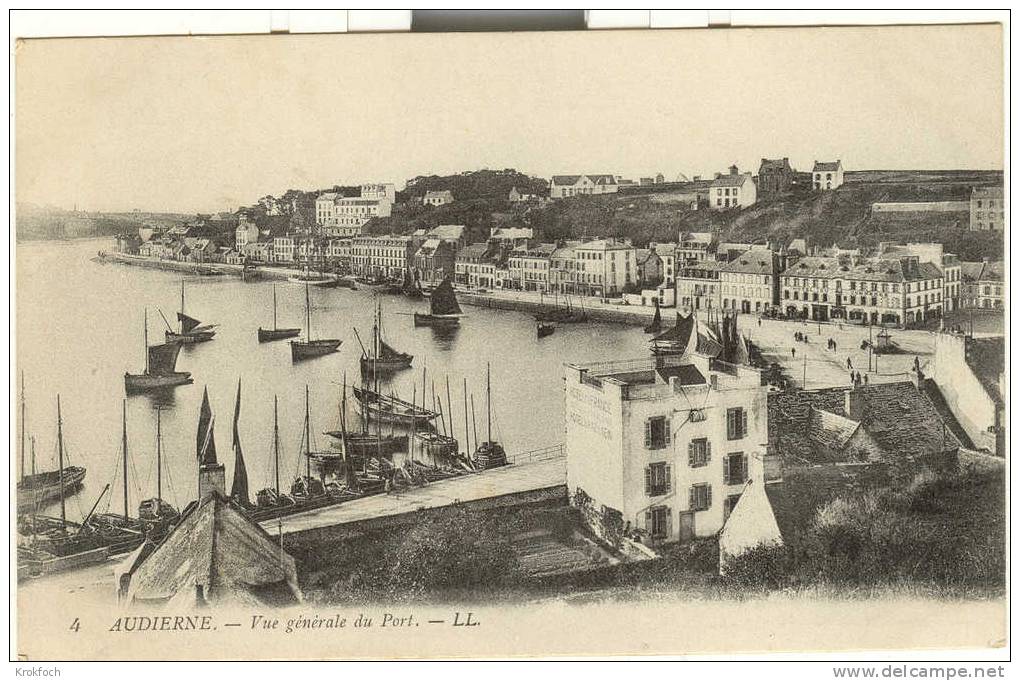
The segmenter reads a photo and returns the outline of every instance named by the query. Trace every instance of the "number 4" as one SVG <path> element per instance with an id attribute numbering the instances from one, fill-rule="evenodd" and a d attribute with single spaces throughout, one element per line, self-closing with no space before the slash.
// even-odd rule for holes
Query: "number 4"
<path id="1" fill-rule="evenodd" d="M 78 632 L 80 628 L 80 620 L 79 618 L 75 618 L 69 629 L 74 632 Z"/>

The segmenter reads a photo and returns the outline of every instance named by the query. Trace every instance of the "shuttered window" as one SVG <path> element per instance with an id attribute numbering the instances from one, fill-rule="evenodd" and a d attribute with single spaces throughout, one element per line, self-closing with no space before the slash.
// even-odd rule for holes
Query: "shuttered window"
<path id="1" fill-rule="evenodd" d="M 691 441 L 688 446 L 688 462 L 690 467 L 701 467 L 707 465 L 711 460 L 711 443 L 705 438 L 699 438 Z"/>
<path id="2" fill-rule="evenodd" d="M 660 539 L 667 539 L 671 537 L 672 533 L 672 514 L 670 508 L 666 506 L 656 506 L 648 509 L 645 514 L 645 529 L 653 538 Z"/>
<path id="3" fill-rule="evenodd" d="M 741 407 L 727 409 L 727 434 L 729 440 L 741 439 L 747 435 L 747 412 Z"/>
<path id="4" fill-rule="evenodd" d="M 742 494 L 734 494 L 726 497 L 724 501 L 724 520 L 728 518 L 737 504 Z"/>
<path id="5" fill-rule="evenodd" d="M 662 496 L 671 493 L 671 464 L 659 462 L 650 465 L 645 468 L 645 492 L 647 496 Z"/>
<path id="6" fill-rule="evenodd" d="M 747 458 L 745 454 L 741 452 L 736 452 L 725 455 L 723 462 L 724 467 L 723 470 L 724 480 L 727 485 L 743 484 L 747 479 Z"/>
<path id="7" fill-rule="evenodd" d="M 663 449 L 669 446 L 671 441 L 670 424 L 670 419 L 664 416 L 659 416 L 646 419 L 644 432 L 645 444 L 645 449 Z"/>
<path id="8" fill-rule="evenodd" d="M 710 485 L 706 484 L 698 484 L 691 487 L 689 493 L 689 509 L 693 511 L 702 511 L 707 510 L 711 507 L 712 499 L 712 490 Z"/>

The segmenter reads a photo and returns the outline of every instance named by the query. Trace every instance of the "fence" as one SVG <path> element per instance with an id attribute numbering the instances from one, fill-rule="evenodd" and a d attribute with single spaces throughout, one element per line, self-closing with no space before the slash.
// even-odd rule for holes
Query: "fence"
<path id="1" fill-rule="evenodd" d="M 542 461 L 565 457 L 564 444 L 560 443 L 550 446 L 519 453 L 511 454 L 507 455 L 508 462 L 515 464 L 536 461 Z"/>

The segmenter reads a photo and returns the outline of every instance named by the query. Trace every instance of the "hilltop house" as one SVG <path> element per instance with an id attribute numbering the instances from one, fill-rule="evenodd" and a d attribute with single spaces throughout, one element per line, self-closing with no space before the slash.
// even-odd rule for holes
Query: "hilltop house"
<path id="1" fill-rule="evenodd" d="M 619 187 L 615 176 L 608 174 L 589 174 L 587 175 L 561 175 L 553 176 L 550 183 L 550 198 L 555 199 L 566 198 L 581 195 L 588 195 L 616 193 Z"/>
<path id="2" fill-rule="evenodd" d="M 828 190 L 835 189 L 842 185 L 844 181 L 844 173 L 840 159 L 833 162 L 823 162 L 815 161 L 813 166 L 812 175 L 812 186 L 814 190 Z"/>
<path id="3" fill-rule="evenodd" d="M 454 202 L 454 198 L 451 191 L 447 190 L 441 190 L 437 191 L 427 191 L 422 200 L 424 205 L 439 206 L 448 204 Z"/>
<path id="4" fill-rule="evenodd" d="M 1004 194 L 1002 186 L 991 186 L 989 187 L 975 187 L 972 191 L 970 202 L 970 229 L 979 231 L 990 230 L 1004 230 L 1005 207 L 1003 198 Z"/>
<path id="5" fill-rule="evenodd" d="M 710 185 L 709 206 L 715 210 L 721 210 L 738 207 L 745 208 L 755 204 L 757 197 L 757 190 L 753 179 L 750 173 L 740 174 L 736 165 L 729 167 L 729 173 L 725 175 L 719 175 Z"/>
<path id="6" fill-rule="evenodd" d="M 790 165 L 788 158 L 778 159 L 761 159 L 761 164 L 758 173 L 758 181 L 757 190 L 763 195 L 776 195 L 784 193 L 790 190 L 794 181 L 794 171 Z"/>

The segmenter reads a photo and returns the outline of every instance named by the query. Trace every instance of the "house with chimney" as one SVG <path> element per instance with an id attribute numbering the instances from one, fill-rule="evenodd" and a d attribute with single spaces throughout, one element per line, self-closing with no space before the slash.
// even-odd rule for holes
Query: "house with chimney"
<path id="1" fill-rule="evenodd" d="M 615 176 L 611 174 L 589 174 L 585 175 L 554 175 L 550 182 L 550 199 L 560 199 L 583 195 L 594 195 L 618 192 L 619 186 Z"/>
<path id="2" fill-rule="evenodd" d="M 840 159 L 832 162 L 823 162 L 815 161 L 812 170 L 812 189 L 821 191 L 836 189 L 842 185 L 844 181 L 844 172 Z"/>
<path id="3" fill-rule="evenodd" d="M 773 196 L 788 192 L 793 186 L 795 172 L 790 165 L 788 158 L 778 159 L 761 159 L 758 175 L 757 191 L 763 196 Z"/>
<path id="4" fill-rule="evenodd" d="M 727 174 L 718 174 L 711 184 L 709 192 L 709 207 L 714 210 L 724 210 L 734 208 L 745 208 L 754 204 L 757 199 L 757 188 L 750 173 L 740 173 L 737 165 L 732 165 L 729 169 Z"/>

